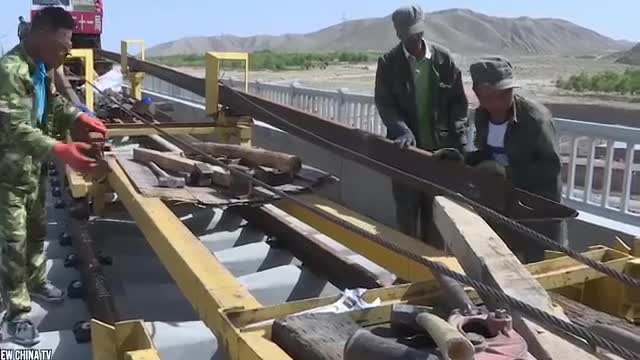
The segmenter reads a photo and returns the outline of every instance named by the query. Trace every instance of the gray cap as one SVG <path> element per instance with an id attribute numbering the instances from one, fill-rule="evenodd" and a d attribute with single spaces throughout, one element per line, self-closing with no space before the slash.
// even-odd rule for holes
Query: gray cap
<path id="1" fill-rule="evenodd" d="M 492 56 L 483 58 L 470 66 L 470 71 L 472 80 L 474 86 L 484 85 L 492 87 L 498 90 L 502 90 L 520 87 L 514 82 L 513 72 L 513 68 L 510 62 L 502 56 Z"/>
<path id="2" fill-rule="evenodd" d="M 424 31 L 424 16 L 423 12 L 419 6 L 409 6 L 400 8 L 394 11 L 392 15 L 392 21 L 397 35 L 400 40 L 403 40 L 410 36 Z"/>

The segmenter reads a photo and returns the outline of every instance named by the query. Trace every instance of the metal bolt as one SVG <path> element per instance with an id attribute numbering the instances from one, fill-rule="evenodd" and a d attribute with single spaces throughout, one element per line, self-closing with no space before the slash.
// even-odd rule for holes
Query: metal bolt
<path id="1" fill-rule="evenodd" d="M 68 296 L 70 298 L 74 299 L 78 298 L 82 298 L 84 291 L 83 283 L 79 280 L 75 280 L 70 283 L 67 290 Z"/>
<path id="2" fill-rule="evenodd" d="M 60 245 L 64 247 L 71 246 L 72 244 L 71 236 L 68 233 L 64 232 L 59 235 L 59 241 Z"/>
<path id="3" fill-rule="evenodd" d="M 73 325 L 73 332 L 77 343 L 88 343 L 91 339 L 91 327 L 89 321 L 80 321 Z"/>
<path id="4" fill-rule="evenodd" d="M 495 312 L 495 318 L 498 319 L 505 319 L 508 315 L 507 311 L 504 309 L 497 309 Z"/>
<path id="5" fill-rule="evenodd" d="M 54 207 L 57 209 L 61 209 L 65 208 L 65 202 L 61 199 L 60 199 L 56 201 Z"/>
<path id="6" fill-rule="evenodd" d="M 76 254 L 72 253 L 66 257 L 66 258 L 64 262 L 64 266 L 68 268 L 69 267 L 76 267 L 79 263 L 79 258 Z"/>

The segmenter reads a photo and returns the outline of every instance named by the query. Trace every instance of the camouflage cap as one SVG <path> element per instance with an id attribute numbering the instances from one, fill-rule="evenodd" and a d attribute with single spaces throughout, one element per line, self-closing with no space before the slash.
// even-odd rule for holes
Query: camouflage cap
<path id="1" fill-rule="evenodd" d="M 424 15 L 422 9 L 418 6 L 409 6 L 400 8 L 394 11 L 392 15 L 392 21 L 397 35 L 400 40 L 403 40 L 412 35 L 424 32 Z"/>
<path id="2" fill-rule="evenodd" d="M 513 72 L 513 68 L 510 62 L 502 56 L 494 56 L 492 57 L 486 57 L 477 62 L 473 63 L 470 67 L 471 78 L 474 86 L 485 85 L 498 90 L 502 90 L 520 87 L 514 82 Z"/>

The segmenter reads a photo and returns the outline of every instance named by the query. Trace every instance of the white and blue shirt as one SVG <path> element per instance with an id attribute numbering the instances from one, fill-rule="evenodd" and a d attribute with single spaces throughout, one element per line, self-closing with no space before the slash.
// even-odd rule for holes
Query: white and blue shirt
<path id="1" fill-rule="evenodd" d="M 509 121 L 505 121 L 499 124 L 496 124 L 490 121 L 489 120 L 489 124 L 487 140 L 487 149 L 492 159 L 498 163 L 503 166 L 508 166 L 509 162 L 504 145 L 504 140 L 507 128 L 508 122 Z"/>

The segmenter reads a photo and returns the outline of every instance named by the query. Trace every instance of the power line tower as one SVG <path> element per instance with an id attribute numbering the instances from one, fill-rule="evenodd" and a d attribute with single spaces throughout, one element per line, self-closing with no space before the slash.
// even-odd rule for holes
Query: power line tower
<path id="1" fill-rule="evenodd" d="M 347 17 L 345 12 L 343 12 L 341 16 L 341 17 L 340 38 L 343 39 L 346 37 L 346 27 L 347 27 L 346 23 L 347 23 L 349 19 Z"/>

